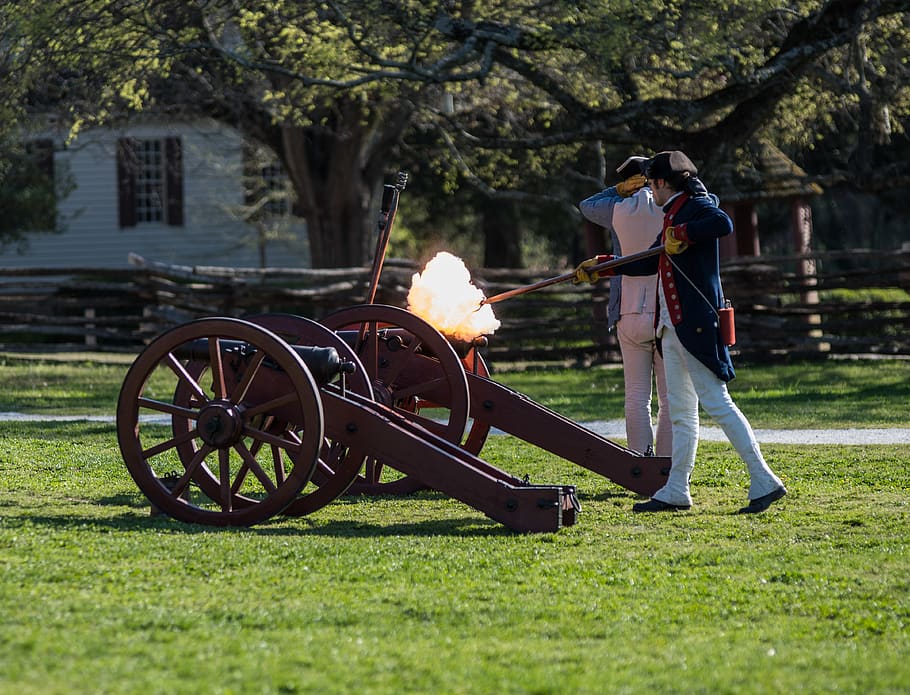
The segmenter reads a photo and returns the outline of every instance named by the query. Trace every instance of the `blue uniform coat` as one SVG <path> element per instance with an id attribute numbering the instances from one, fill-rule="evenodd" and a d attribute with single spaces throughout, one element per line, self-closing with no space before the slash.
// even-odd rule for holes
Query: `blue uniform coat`
<path id="1" fill-rule="evenodd" d="M 723 300 L 720 280 L 718 239 L 734 232 L 730 217 L 718 207 L 713 196 L 702 194 L 689 197 L 677 211 L 672 221 L 673 226 L 684 226 L 690 245 L 682 253 L 669 256 L 673 283 L 678 292 L 681 317 L 675 325 L 680 342 L 695 357 L 726 383 L 736 376 L 729 353 L 720 335 L 717 309 L 722 307 Z M 616 267 L 616 273 L 628 275 L 649 275 L 658 271 L 660 261 L 664 254 Z M 662 233 L 657 236 L 652 248 L 662 243 Z M 663 207 L 666 213 L 675 200 Z"/>

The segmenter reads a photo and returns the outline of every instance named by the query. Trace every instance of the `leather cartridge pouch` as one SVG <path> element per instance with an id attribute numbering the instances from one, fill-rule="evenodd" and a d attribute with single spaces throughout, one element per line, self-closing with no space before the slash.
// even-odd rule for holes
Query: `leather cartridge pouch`
<path id="1" fill-rule="evenodd" d="M 735 330 L 735 321 L 734 310 L 730 301 L 725 299 L 723 308 L 718 309 L 718 319 L 720 334 L 725 346 L 729 347 L 734 345 L 736 341 Z"/>

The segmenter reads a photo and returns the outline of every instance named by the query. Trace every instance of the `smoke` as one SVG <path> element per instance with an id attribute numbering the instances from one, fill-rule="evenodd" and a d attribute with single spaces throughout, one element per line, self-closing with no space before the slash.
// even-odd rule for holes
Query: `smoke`
<path id="1" fill-rule="evenodd" d="M 415 273 L 412 277 L 412 285 L 407 298 L 409 311 L 425 320 L 442 333 L 457 340 L 468 342 L 479 336 L 492 334 L 502 323 L 496 318 L 490 305 L 479 305 L 484 298 L 483 292 L 471 283 L 469 273 L 462 260 L 447 252 L 441 252 L 428 262 L 422 273 Z"/>

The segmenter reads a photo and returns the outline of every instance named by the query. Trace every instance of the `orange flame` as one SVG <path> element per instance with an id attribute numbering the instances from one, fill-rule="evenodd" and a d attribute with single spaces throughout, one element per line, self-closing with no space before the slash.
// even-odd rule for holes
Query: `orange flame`
<path id="1" fill-rule="evenodd" d="M 422 273 L 415 273 L 412 277 L 412 285 L 408 295 L 408 310 L 427 321 L 445 335 L 461 341 L 469 342 L 482 335 L 492 334 L 502 323 L 496 318 L 490 305 L 480 305 L 484 297 L 483 292 L 471 283 L 469 273 L 462 260 L 447 252 L 441 252 L 428 262 Z"/>

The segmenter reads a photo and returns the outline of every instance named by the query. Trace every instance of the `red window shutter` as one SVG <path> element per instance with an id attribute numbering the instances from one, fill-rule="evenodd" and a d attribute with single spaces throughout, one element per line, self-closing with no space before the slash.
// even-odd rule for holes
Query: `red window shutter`
<path id="1" fill-rule="evenodd" d="M 167 202 L 166 221 L 169 226 L 184 226 L 184 192 L 182 154 L 181 140 L 177 138 L 167 138 L 165 142 L 166 168 L 166 184 Z"/>
<path id="2" fill-rule="evenodd" d="M 119 228 L 133 227 L 137 225 L 136 193 L 136 183 L 137 159 L 135 141 L 128 138 L 118 139 L 117 146 L 117 182 L 119 217 Z"/>

